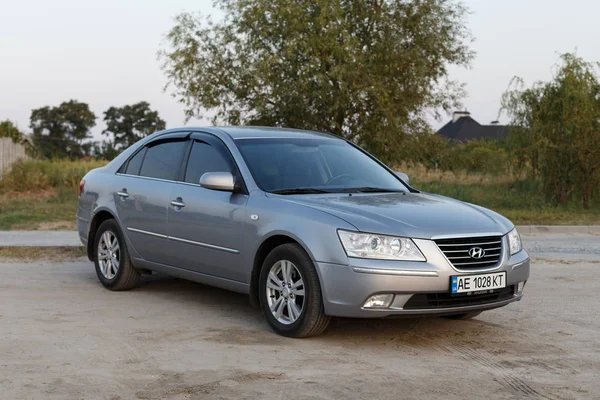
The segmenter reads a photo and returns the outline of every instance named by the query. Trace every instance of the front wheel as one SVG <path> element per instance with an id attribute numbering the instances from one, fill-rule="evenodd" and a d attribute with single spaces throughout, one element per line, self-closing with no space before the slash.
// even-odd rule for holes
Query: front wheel
<path id="1" fill-rule="evenodd" d="M 134 268 L 130 260 L 126 245 L 123 236 L 119 227 L 115 220 L 110 219 L 103 222 L 98 229 L 95 235 L 94 248 L 94 259 L 97 275 L 103 286 L 111 290 L 126 290 L 135 287 L 140 277 L 140 272 Z"/>
<path id="2" fill-rule="evenodd" d="M 261 306 L 268 323 L 276 333 L 285 336 L 299 338 L 320 335 L 327 327 L 331 318 L 325 315 L 318 276 L 312 260 L 300 246 L 296 244 L 289 243 L 278 246 L 268 255 L 263 264 L 259 279 L 259 294 Z"/>

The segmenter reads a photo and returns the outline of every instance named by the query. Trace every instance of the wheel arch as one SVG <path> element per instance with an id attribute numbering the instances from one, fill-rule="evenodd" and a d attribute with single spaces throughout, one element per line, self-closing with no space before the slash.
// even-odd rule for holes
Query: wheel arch
<path id="1" fill-rule="evenodd" d="M 97 212 L 96 212 L 90 223 L 87 245 L 87 255 L 89 260 L 94 262 L 93 253 L 95 239 L 95 235 L 99 227 L 103 222 L 107 220 L 112 219 L 116 220 L 115 216 L 109 211 L 103 209 Z"/>
<path id="2" fill-rule="evenodd" d="M 260 272 L 265 259 L 271 251 L 282 244 L 291 243 L 299 245 L 309 256 L 314 263 L 314 258 L 310 251 L 308 250 L 306 245 L 299 240 L 288 233 L 277 232 L 264 239 L 256 251 L 254 256 L 250 281 L 250 302 L 252 306 L 257 307 L 259 306 L 259 300 L 258 289 Z"/>

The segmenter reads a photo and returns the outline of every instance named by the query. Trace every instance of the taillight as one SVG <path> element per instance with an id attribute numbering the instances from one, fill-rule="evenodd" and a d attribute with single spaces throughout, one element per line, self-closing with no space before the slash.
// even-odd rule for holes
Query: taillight
<path id="1" fill-rule="evenodd" d="M 80 197 L 83 192 L 85 184 L 85 180 L 81 180 L 79 186 L 79 191 L 78 196 Z"/>

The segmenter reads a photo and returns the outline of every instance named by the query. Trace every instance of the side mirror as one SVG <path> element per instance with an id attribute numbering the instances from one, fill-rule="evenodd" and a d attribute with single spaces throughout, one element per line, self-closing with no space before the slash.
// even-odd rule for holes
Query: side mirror
<path id="1" fill-rule="evenodd" d="M 396 176 L 398 177 L 407 184 L 410 184 L 410 180 L 407 174 L 406 174 L 402 172 L 395 172 Z"/>
<path id="2" fill-rule="evenodd" d="M 223 191 L 233 192 L 235 187 L 234 177 L 231 173 L 227 172 L 209 172 L 203 174 L 200 179 L 199 184 L 203 187 L 209 189 Z"/>

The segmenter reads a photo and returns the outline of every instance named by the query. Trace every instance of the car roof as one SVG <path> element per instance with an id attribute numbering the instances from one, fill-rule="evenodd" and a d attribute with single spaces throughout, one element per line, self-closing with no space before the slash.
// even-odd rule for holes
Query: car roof
<path id="1" fill-rule="evenodd" d="M 341 139 L 334 135 L 326 133 L 313 131 L 286 128 L 266 127 L 261 127 L 245 126 L 243 127 L 230 126 L 226 127 L 216 127 L 227 134 L 234 139 L 271 138 L 308 138 Z"/>

